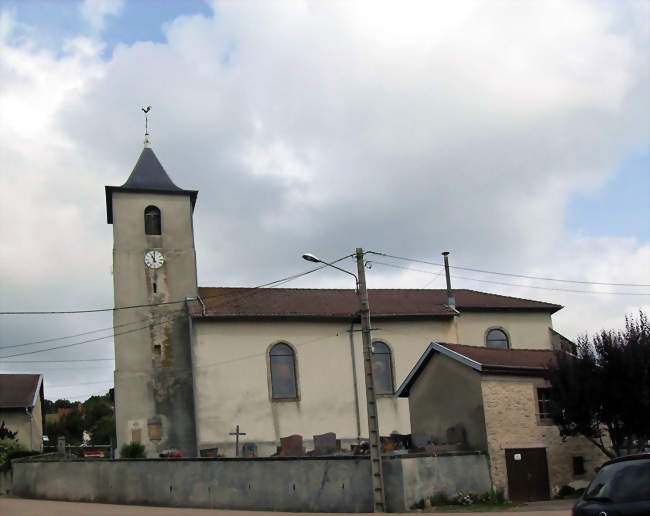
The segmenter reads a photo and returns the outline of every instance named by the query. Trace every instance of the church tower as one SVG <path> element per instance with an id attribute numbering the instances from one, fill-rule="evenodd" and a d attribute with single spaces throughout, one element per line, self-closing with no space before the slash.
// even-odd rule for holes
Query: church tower
<path id="1" fill-rule="evenodd" d="M 147 133 L 144 147 L 127 181 L 121 186 L 105 186 L 108 223 L 113 225 L 114 245 L 113 249 L 115 370 L 114 374 L 117 441 L 118 448 L 132 441 L 145 445 L 148 457 L 157 457 L 162 450 L 179 450 L 186 457 L 196 456 L 196 442 L 193 387 L 190 348 L 190 329 L 185 300 L 198 295 L 192 215 L 198 191 L 180 189 L 171 180 L 153 152 Z"/>

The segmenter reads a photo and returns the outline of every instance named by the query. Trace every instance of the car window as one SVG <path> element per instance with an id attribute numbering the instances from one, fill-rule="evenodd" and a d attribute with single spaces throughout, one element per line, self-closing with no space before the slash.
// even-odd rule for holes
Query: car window
<path id="1" fill-rule="evenodd" d="M 650 500 L 650 459 L 643 459 L 620 462 L 608 465 L 602 468 L 589 486 L 583 499 L 594 497 L 610 498 L 614 503 L 642 501 Z"/>

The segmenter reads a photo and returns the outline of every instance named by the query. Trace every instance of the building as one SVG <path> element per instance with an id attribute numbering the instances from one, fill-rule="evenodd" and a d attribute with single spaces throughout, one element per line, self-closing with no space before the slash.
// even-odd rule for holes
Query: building
<path id="1" fill-rule="evenodd" d="M 17 432 L 16 439 L 30 450 L 42 451 L 43 444 L 44 404 L 43 376 L 38 374 L 0 374 L 0 424 L 4 423 L 5 427 L 13 432 Z"/>
<path id="2" fill-rule="evenodd" d="M 582 437 L 562 439 L 551 418 L 549 386 L 544 377 L 546 366 L 555 363 L 555 350 L 502 349 L 433 342 L 427 348 L 397 391 L 396 396 L 409 400 L 412 433 L 434 441 L 461 441 L 465 448 L 489 453 L 492 482 L 497 487 L 504 487 L 511 500 L 520 501 L 543 499 L 557 493 L 562 486 L 571 484 L 584 486 L 593 475 L 594 469 L 607 459 L 601 451 Z"/>
<path id="3" fill-rule="evenodd" d="M 312 436 L 334 431 L 344 447 L 367 436 L 363 364 L 357 296 L 353 290 L 305 289 L 198 288 L 192 217 L 198 191 L 181 189 L 172 182 L 145 139 L 145 146 L 127 181 L 121 187 L 106 186 L 107 221 L 114 229 L 114 281 L 115 303 L 115 395 L 118 445 L 131 441 L 143 442 L 152 457 L 164 450 L 177 449 L 189 457 L 208 449 L 230 457 L 236 455 L 234 433 L 238 425 L 244 441 L 255 444 L 252 452 L 264 457 L 276 452 L 280 437 L 301 433 L 309 447 Z M 453 290 L 453 297 L 446 290 L 369 290 L 374 343 L 373 366 L 377 388 L 381 435 L 412 432 L 408 400 L 393 396 L 395 391 L 432 340 L 519 349 L 550 349 L 558 338 L 552 331 L 551 315 L 562 307 L 558 305 L 467 290 Z"/>

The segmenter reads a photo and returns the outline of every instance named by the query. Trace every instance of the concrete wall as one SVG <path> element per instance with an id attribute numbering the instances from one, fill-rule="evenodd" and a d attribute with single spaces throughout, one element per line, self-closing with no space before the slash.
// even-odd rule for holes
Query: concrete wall
<path id="1" fill-rule="evenodd" d="M 445 491 L 450 495 L 463 491 L 483 492 L 491 489 L 491 483 L 488 465 L 487 456 L 481 452 L 448 454 L 436 456 L 410 457 L 395 459 L 384 460 L 385 483 L 392 479 L 391 475 L 397 476 L 396 480 L 391 483 L 390 495 L 387 505 L 390 512 L 403 512 L 409 510 L 412 505 L 440 491 Z M 391 471 L 396 468 L 400 474 Z"/>
<path id="2" fill-rule="evenodd" d="M 607 458 L 592 444 L 582 437 L 569 438 L 564 443 L 560 436 L 558 427 L 539 420 L 537 416 L 537 407 L 536 388 L 548 386 L 543 379 L 539 378 L 488 375 L 483 377 L 482 388 L 492 479 L 495 485 L 504 487 L 507 493 L 507 475 L 505 449 L 512 448 L 546 448 L 551 495 L 555 494 L 561 486 L 578 480 L 587 481 L 595 476 L 594 468 L 601 465 Z M 583 456 L 585 461 L 585 473 L 581 475 L 573 475 L 572 456 Z"/>
<path id="3" fill-rule="evenodd" d="M 157 456 L 160 449 L 178 449 L 188 456 L 194 455 L 196 448 L 194 423 L 192 382 L 187 319 L 181 303 L 114 311 L 114 323 L 117 328 L 115 339 L 116 370 L 115 374 L 116 424 L 118 447 L 139 435 L 150 456 Z M 114 238 L 113 265 L 115 306 L 145 305 L 185 299 L 197 295 L 195 254 L 193 238 L 191 205 L 189 195 L 176 195 L 124 192 L 113 192 L 113 222 Z M 155 205 L 161 210 L 162 235 L 146 235 L 144 227 L 144 209 L 150 205 Z M 160 269 L 150 269 L 144 265 L 144 253 L 152 248 L 161 251 L 166 260 Z M 150 439 L 149 431 L 152 423 L 162 425 L 160 438 Z"/>
<path id="4" fill-rule="evenodd" d="M 193 321 L 192 361 L 194 365 L 198 438 L 200 448 L 216 447 L 227 456 L 234 456 L 234 438 L 228 435 L 238 423 L 245 434 L 244 441 L 257 442 L 259 455 L 268 456 L 275 452 L 281 437 L 300 433 L 307 442 L 316 434 L 335 432 L 345 445 L 356 441 L 359 435 L 368 437 L 361 335 L 359 331 L 353 332 L 359 405 L 359 418 L 357 414 L 348 322 L 252 321 Z M 381 330 L 373 332 L 373 339 L 383 341 L 391 348 L 395 388 L 399 386 L 432 339 L 455 340 L 455 327 L 448 321 L 411 321 L 394 322 L 382 320 L 372 323 Z M 290 344 L 295 351 L 298 388 L 298 400 L 271 400 L 268 352 L 271 345 L 280 341 Z M 410 434 L 408 400 L 390 396 L 378 396 L 380 430 L 383 436 L 394 432 Z M 360 434 L 356 431 L 359 420 Z"/>
<path id="5" fill-rule="evenodd" d="M 514 349 L 552 349 L 551 335 L 548 327 L 552 327 L 551 314 L 543 312 L 463 312 L 459 318 L 458 329 L 458 343 L 477 346 L 485 346 L 488 329 L 498 328 L 503 330 L 508 335 L 510 347 Z"/>
<path id="6" fill-rule="evenodd" d="M 42 445 L 43 425 L 41 407 L 41 399 L 39 395 L 35 406 L 27 411 L 23 408 L 7 409 L 0 410 L 0 422 L 4 421 L 7 428 L 12 431 L 17 431 L 16 439 L 28 449 L 42 451 Z"/>
<path id="7" fill-rule="evenodd" d="M 13 484 L 12 469 L 6 470 L 0 470 L 0 496 L 2 495 L 11 494 L 12 488 L 13 488 Z"/>
<path id="8" fill-rule="evenodd" d="M 313 512 L 372 512 L 372 504 L 369 461 L 367 457 L 335 457 L 331 458 L 220 459 L 116 460 L 41 462 L 33 458 L 14 461 L 13 495 L 24 497 L 74 501 L 229 509 Z M 403 512 L 422 498 L 444 488 L 452 494 L 460 489 L 489 490 L 489 478 L 485 456 L 474 454 L 451 454 L 437 457 L 395 457 L 384 460 L 387 506 L 389 510 Z"/>
<path id="9" fill-rule="evenodd" d="M 447 429 L 456 425 L 462 425 L 465 429 L 469 449 L 487 451 L 487 443 L 480 377 L 478 372 L 446 356 L 436 353 L 431 359 L 418 378 L 411 390 L 409 397 L 411 420 L 411 427 L 413 434 L 433 436 L 438 443 L 447 442 Z"/>

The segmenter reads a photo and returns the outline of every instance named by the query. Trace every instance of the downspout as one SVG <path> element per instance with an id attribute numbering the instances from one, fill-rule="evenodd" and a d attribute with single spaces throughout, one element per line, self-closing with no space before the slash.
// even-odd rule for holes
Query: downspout
<path id="1" fill-rule="evenodd" d="M 357 444 L 360 444 L 361 438 L 360 412 L 358 388 L 358 384 L 356 368 L 356 362 L 354 344 L 354 327 L 355 323 L 353 318 L 349 331 L 350 348 L 352 364 L 353 381 L 354 389 L 355 411 L 356 417 L 357 439 Z"/>
<path id="2" fill-rule="evenodd" d="M 192 380 L 192 391 L 193 405 L 192 409 L 194 422 L 195 444 L 195 457 L 200 457 L 199 429 L 197 409 L 198 400 L 197 399 L 197 372 L 194 367 L 194 348 L 193 344 L 194 332 L 193 319 L 187 303 L 192 298 L 188 298 L 186 301 L 185 306 L 188 323 L 188 339 L 189 347 L 190 369 Z M 198 299 L 203 307 L 203 312 L 205 315 L 205 306 L 199 296 L 195 297 Z"/>

